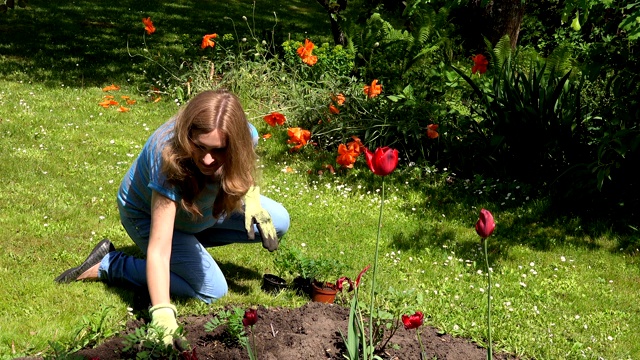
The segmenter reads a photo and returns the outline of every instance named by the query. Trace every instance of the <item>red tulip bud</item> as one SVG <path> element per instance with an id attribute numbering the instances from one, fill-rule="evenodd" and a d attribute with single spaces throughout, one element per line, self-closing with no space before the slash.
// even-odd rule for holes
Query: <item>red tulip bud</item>
<path id="1" fill-rule="evenodd" d="M 375 150 L 375 154 L 368 149 L 365 149 L 365 155 L 367 163 L 371 171 L 376 175 L 385 176 L 391 173 L 397 167 L 398 163 L 398 151 L 389 147 L 380 147 Z"/>
<path id="2" fill-rule="evenodd" d="M 480 213 L 479 218 L 475 226 L 477 234 L 484 239 L 485 239 L 491 235 L 495 228 L 495 224 L 494 219 L 492 215 L 489 211 L 485 209 L 481 209 Z"/>
<path id="3" fill-rule="evenodd" d="M 242 322 L 244 326 L 250 326 L 254 325 L 257 321 L 258 319 L 257 314 L 257 310 L 255 309 L 249 309 L 245 311 L 245 313 Z"/>

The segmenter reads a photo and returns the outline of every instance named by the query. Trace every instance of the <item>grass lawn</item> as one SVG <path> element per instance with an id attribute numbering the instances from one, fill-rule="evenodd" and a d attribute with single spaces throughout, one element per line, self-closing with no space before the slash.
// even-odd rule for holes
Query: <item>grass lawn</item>
<path id="1" fill-rule="evenodd" d="M 86 341 L 86 328 L 104 316 L 105 323 L 90 334 L 99 339 L 123 328 L 133 296 L 132 292 L 98 283 L 54 284 L 53 280 L 61 271 L 82 261 L 98 240 L 108 236 L 120 250 L 137 251 L 119 223 L 115 195 L 119 182 L 150 133 L 178 110 L 172 98 L 151 103 L 126 79 L 140 75 L 132 70 L 136 60 L 126 54 L 126 38 L 142 39 L 140 17 L 152 16 L 160 32 L 152 40 L 169 49 L 177 34 L 224 33 L 216 28 L 226 15 L 237 19 L 252 11 L 245 1 L 160 3 L 155 1 L 120 2 L 90 1 L 56 5 L 33 1 L 29 10 L 0 15 L 0 245 L 0 359 L 50 352 L 49 340 L 72 346 Z M 399 170 L 386 179 L 379 274 L 381 307 L 394 308 L 396 302 L 405 303 L 404 313 L 422 310 L 428 317 L 427 323 L 455 335 L 485 342 L 486 294 L 487 279 L 483 253 L 473 226 L 482 207 L 492 210 L 498 226 L 489 243 L 493 284 L 493 338 L 496 349 L 536 359 L 640 359 L 640 301 L 640 262 L 637 257 L 620 251 L 620 236 L 607 230 L 607 218 L 594 225 L 577 218 L 551 216 L 546 200 L 524 185 L 501 180 L 462 179 L 442 169 L 421 168 L 401 162 Z M 334 159 L 335 154 L 324 154 L 309 146 L 294 155 L 287 151 L 285 129 L 267 128 L 257 105 L 247 99 L 246 108 L 261 134 L 272 132 L 274 137 L 259 142 L 264 194 L 284 204 L 291 214 L 292 227 L 284 240 L 284 247 L 297 248 L 310 257 L 336 258 L 345 265 L 344 275 L 352 277 L 373 260 L 381 195 L 381 178 L 372 175 L 361 157 L 350 171 L 317 175 L 316 160 L 319 155 Z M 181 313 L 206 313 L 228 304 L 298 306 L 308 300 L 287 291 L 275 297 L 260 290 L 261 274 L 274 271 L 274 256 L 258 245 L 233 245 L 210 250 L 226 275 L 230 288 L 229 296 L 210 306 L 194 300 L 177 301 Z M 262 16 L 274 10 L 305 21 L 281 20 L 282 29 L 299 33 L 317 28 L 313 21 L 326 21 L 314 2 L 288 2 L 286 6 L 273 1 L 255 14 Z M 115 82 L 123 87 L 111 95 L 135 98 L 128 113 L 97 106 L 105 94 L 101 88 Z"/>

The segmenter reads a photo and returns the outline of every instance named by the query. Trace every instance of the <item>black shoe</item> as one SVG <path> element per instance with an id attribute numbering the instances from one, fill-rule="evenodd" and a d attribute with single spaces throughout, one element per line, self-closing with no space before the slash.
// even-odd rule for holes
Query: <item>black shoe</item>
<path id="1" fill-rule="evenodd" d="M 115 248 L 109 239 L 102 239 L 94 248 L 85 260 L 80 266 L 69 269 L 65 271 L 55 279 L 55 282 L 60 283 L 69 283 L 76 280 L 79 276 L 92 267 L 97 264 L 110 252 L 115 251 Z"/>

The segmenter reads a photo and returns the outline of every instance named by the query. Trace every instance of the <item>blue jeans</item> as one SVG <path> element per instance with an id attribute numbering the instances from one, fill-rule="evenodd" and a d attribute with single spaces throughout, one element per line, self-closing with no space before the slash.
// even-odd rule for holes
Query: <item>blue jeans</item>
<path id="1" fill-rule="evenodd" d="M 172 249 L 170 264 L 170 295 L 198 298 L 208 303 L 225 295 L 228 290 L 227 283 L 222 272 L 215 261 L 205 248 L 236 243 L 259 243 L 263 240 L 257 228 L 254 224 L 255 240 L 249 240 L 244 224 L 244 214 L 233 214 L 227 218 L 219 220 L 214 226 L 198 234 L 189 234 L 175 230 L 173 234 Z M 146 287 L 146 259 L 137 258 L 119 251 L 115 251 L 106 255 L 101 262 L 99 268 L 99 278 L 108 283 L 122 283 Z M 137 246 L 146 254 L 149 241 L 150 227 L 151 223 L 150 218 L 143 218 L 133 219 L 125 217 L 121 214 L 121 221 L 126 231 Z M 279 239 L 285 234 L 289 227 L 290 222 L 289 215 L 285 208 L 279 203 L 261 195 L 261 205 L 271 216 Z"/>

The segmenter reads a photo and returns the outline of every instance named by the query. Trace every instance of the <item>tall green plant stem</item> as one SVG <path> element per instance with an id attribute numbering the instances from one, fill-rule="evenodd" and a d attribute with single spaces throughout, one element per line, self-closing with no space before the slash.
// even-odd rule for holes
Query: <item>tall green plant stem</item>
<path id="1" fill-rule="evenodd" d="M 373 271 L 371 291 L 371 296 L 369 324 L 369 338 L 371 349 L 371 351 L 374 351 L 373 336 L 373 312 L 375 300 L 375 289 L 376 277 L 378 265 L 379 246 L 381 231 L 381 223 L 382 219 L 383 209 L 385 194 L 385 187 L 384 176 L 382 179 L 382 187 L 381 202 L 379 216 L 377 236 L 375 251 Z"/>
<path id="2" fill-rule="evenodd" d="M 484 251 L 487 273 L 488 284 L 487 293 L 488 299 L 487 316 L 488 348 L 487 359 L 492 360 L 492 348 L 491 325 L 491 272 L 489 266 L 487 246 L 488 241 L 486 237 L 484 240 L 483 238 L 484 246 Z"/>

